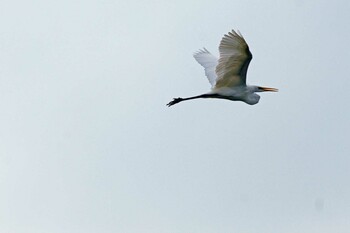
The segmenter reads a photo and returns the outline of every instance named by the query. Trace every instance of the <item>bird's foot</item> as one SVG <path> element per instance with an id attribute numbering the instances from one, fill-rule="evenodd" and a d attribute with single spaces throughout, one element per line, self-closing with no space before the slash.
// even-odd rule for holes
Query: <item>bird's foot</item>
<path id="1" fill-rule="evenodd" d="M 184 99 L 180 98 L 174 98 L 174 99 L 166 105 L 169 107 L 182 101 Z"/>

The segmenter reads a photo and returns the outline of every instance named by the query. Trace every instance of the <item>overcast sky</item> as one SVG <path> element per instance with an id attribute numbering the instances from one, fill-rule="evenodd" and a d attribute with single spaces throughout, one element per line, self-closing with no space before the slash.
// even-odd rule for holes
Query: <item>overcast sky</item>
<path id="1" fill-rule="evenodd" d="M 311 233 L 350 233 L 350 88 L 350 63 L 350 4 L 348 0 L 281 1 L 277 0 L 223 1 L 168 1 L 16 0 L 1 0 L 0 8 L 0 233 L 213 233 L 224 232 L 247 233 Z M 164 106 L 174 97 L 185 97 L 209 92 L 210 88 L 203 69 L 192 57 L 193 52 L 204 47 L 218 56 L 218 45 L 223 35 L 232 29 L 240 29 L 254 55 L 248 71 L 248 83 L 257 85 L 280 88 L 278 93 L 262 93 L 259 104 L 252 106 L 239 102 L 203 99 L 181 103 L 170 108 Z"/>

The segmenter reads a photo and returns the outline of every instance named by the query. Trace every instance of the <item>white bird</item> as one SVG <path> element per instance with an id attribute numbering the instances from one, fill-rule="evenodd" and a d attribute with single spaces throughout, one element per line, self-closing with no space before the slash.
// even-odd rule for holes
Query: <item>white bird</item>
<path id="1" fill-rule="evenodd" d="M 204 48 L 193 55 L 197 62 L 204 67 L 206 75 L 212 87 L 211 91 L 205 94 L 186 98 L 175 98 L 166 105 L 169 107 L 182 101 L 200 98 L 214 98 L 225 99 L 233 101 L 242 101 L 248 104 L 253 105 L 259 103 L 260 96 L 254 92 L 264 92 L 268 91 L 275 92 L 279 89 L 274 88 L 246 85 L 246 77 L 249 64 L 252 59 L 252 55 L 245 40 L 239 31 L 237 33 L 233 30 L 227 34 L 225 34 L 221 41 L 219 46 L 220 58 L 218 59 L 207 50 Z"/>

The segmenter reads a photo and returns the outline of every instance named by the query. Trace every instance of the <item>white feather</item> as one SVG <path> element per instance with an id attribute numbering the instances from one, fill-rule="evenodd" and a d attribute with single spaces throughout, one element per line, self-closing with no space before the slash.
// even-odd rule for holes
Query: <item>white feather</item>
<path id="1" fill-rule="evenodd" d="M 204 67 L 205 71 L 205 75 L 206 75 L 212 87 L 214 87 L 215 86 L 217 77 L 216 72 L 216 67 L 218 64 L 218 58 L 217 58 L 208 51 L 207 49 L 203 48 L 204 49 L 200 50 L 193 55 L 197 62 Z"/>

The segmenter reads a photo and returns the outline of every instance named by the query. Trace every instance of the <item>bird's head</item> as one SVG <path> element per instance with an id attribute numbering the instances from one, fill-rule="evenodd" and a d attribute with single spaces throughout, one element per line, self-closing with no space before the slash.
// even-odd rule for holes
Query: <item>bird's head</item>
<path id="1" fill-rule="evenodd" d="M 266 91 L 273 92 L 278 92 L 278 89 L 269 87 L 264 87 L 256 86 L 256 88 L 255 92 L 268 92 Z"/>

